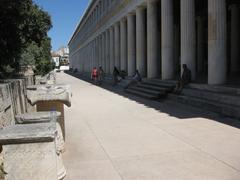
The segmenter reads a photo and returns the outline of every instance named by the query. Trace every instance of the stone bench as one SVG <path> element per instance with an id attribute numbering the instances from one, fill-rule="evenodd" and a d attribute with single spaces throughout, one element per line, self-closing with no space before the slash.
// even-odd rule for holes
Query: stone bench
<path id="1" fill-rule="evenodd" d="M 61 158 L 56 151 L 56 123 L 36 123 L 38 124 L 33 124 L 17 125 L 9 126 L 0 131 L 0 143 L 3 147 L 4 166 L 4 170 L 6 173 L 5 180 L 25 180 L 29 179 L 34 180 L 55 180 L 59 179 L 60 175 L 58 173 L 60 169 L 64 168 L 62 165 Z M 62 177 L 66 176 L 64 174 Z"/>
<path id="2" fill-rule="evenodd" d="M 61 113 L 56 111 L 43 111 L 41 112 L 36 112 L 18 115 L 15 116 L 15 118 L 16 124 L 20 124 L 24 125 L 27 124 L 46 123 L 54 123 L 57 131 L 56 134 L 55 144 L 56 146 L 56 152 L 58 156 L 58 161 L 59 163 L 57 171 L 58 179 L 61 179 L 66 176 L 66 170 L 63 164 L 62 159 L 62 155 L 65 151 L 65 144 L 61 127 L 60 126 L 59 120 L 60 120 Z"/>
<path id="3" fill-rule="evenodd" d="M 9 84 L 0 84 L 0 128 L 14 124 L 14 108 L 12 103 L 11 96 L 10 88 Z"/>
<path id="4" fill-rule="evenodd" d="M 51 84 L 51 85 L 56 83 L 56 75 L 54 71 L 53 71 L 49 73 L 44 76 L 40 76 L 40 75 L 35 76 L 35 82 L 37 85 L 42 84 Z"/>
<path id="5" fill-rule="evenodd" d="M 27 97 L 32 106 L 36 104 L 36 108 L 38 112 L 43 111 L 57 111 L 61 112 L 60 123 L 60 125 L 62 129 L 64 140 L 65 138 L 65 129 L 64 110 L 64 104 L 68 106 L 69 108 L 71 105 L 71 96 L 70 87 L 67 85 L 37 85 L 33 86 L 28 86 L 27 89 Z"/>
<path id="6" fill-rule="evenodd" d="M 61 113 L 57 111 L 43 111 L 41 112 L 36 112 L 24 114 L 18 115 L 15 116 L 15 120 L 16 124 L 26 124 L 45 123 L 50 123 L 48 122 L 56 123 L 57 134 L 56 137 L 56 149 L 58 153 L 62 153 L 65 152 L 65 144 L 61 127 L 60 126 L 59 120 L 60 120 Z"/>

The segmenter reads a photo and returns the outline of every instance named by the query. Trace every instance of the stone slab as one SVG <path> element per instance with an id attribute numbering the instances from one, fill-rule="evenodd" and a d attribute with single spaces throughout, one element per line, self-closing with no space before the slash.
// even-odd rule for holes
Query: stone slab
<path id="1" fill-rule="evenodd" d="M 15 116 L 16 123 L 19 124 L 23 124 L 36 123 L 40 123 L 54 121 L 56 122 L 57 120 L 61 115 L 61 113 L 56 111 L 44 111 L 40 112 L 36 112 L 24 114 L 18 115 Z"/>
<path id="2" fill-rule="evenodd" d="M 55 147 L 55 142 L 49 142 L 47 143 L 37 143 L 23 144 L 11 145 L 7 145 L 3 147 L 4 161 L 4 171 L 7 173 L 4 180 L 30 180 L 28 179 L 35 180 L 57 180 L 57 157 Z"/>
<path id="3" fill-rule="evenodd" d="M 28 86 L 27 89 L 27 97 L 31 104 L 34 105 L 38 102 L 47 101 L 59 101 L 63 103 L 69 107 L 71 106 L 71 97 L 72 95 L 70 91 L 70 86 L 66 85 L 35 85 L 33 86 Z"/>
<path id="4" fill-rule="evenodd" d="M 11 98 L 10 85 L 5 83 L 6 84 L 0 84 L 0 127 L 4 127 L 14 123 L 14 114 L 12 102 Z"/>
<path id="5" fill-rule="evenodd" d="M 1 145 L 14 144 L 28 143 L 43 142 L 47 142 L 52 141 L 55 139 L 56 135 L 56 123 L 43 123 L 39 124 L 35 124 L 17 125 L 10 126 L 3 128 L 0 132 L 0 143 Z"/>

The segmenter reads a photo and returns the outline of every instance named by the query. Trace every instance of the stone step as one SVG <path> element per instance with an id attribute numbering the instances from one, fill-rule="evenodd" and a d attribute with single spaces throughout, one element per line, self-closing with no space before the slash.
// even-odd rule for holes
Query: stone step
<path id="1" fill-rule="evenodd" d="M 166 93 L 165 92 L 161 92 L 156 90 L 153 90 L 141 87 L 135 86 L 131 87 L 128 89 L 139 91 L 145 93 L 151 94 L 152 95 L 160 97 L 158 96 L 162 95 L 165 95 Z"/>
<path id="2" fill-rule="evenodd" d="M 144 84 L 140 83 L 142 84 L 137 85 L 137 87 L 140 87 L 148 89 L 162 92 L 165 92 L 169 89 L 162 87 L 154 86 L 152 85 Z"/>
<path id="3" fill-rule="evenodd" d="M 205 91 L 213 92 L 216 93 L 225 94 L 232 95 L 236 95 L 240 96 L 240 90 L 239 88 L 235 88 L 223 86 L 218 86 L 203 84 L 194 84 L 192 83 L 188 85 L 189 88 Z"/>
<path id="4" fill-rule="evenodd" d="M 175 86 L 177 82 L 176 80 L 163 80 L 155 78 L 153 78 L 148 80 L 161 83 L 173 85 Z"/>
<path id="5" fill-rule="evenodd" d="M 225 104 L 220 104 L 222 103 L 207 100 L 194 97 L 193 97 L 182 95 L 168 94 L 168 98 L 177 102 L 182 103 L 187 105 L 191 105 L 203 109 L 211 111 L 222 114 L 226 116 L 232 117 L 235 118 L 240 118 L 240 114 L 239 107 L 234 106 Z"/>
<path id="6" fill-rule="evenodd" d="M 149 80 L 146 81 L 142 82 L 142 84 L 144 84 L 160 87 L 164 87 L 169 89 L 170 90 L 171 90 L 176 86 L 168 83 L 161 82 L 157 82 Z"/>
<path id="7" fill-rule="evenodd" d="M 124 90 L 128 93 L 141 97 L 148 99 L 153 99 L 151 100 L 156 99 L 159 97 L 150 94 L 148 93 L 144 93 L 136 90 L 130 89 L 128 89 Z"/>
<path id="8" fill-rule="evenodd" d="M 240 108 L 240 96 L 232 96 L 232 95 L 216 93 L 208 91 L 199 90 L 186 88 L 187 89 L 183 89 L 181 94 L 184 95 L 192 97 L 200 98 L 205 100 L 212 101 L 225 104 L 236 106 L 239 106 Z"/>

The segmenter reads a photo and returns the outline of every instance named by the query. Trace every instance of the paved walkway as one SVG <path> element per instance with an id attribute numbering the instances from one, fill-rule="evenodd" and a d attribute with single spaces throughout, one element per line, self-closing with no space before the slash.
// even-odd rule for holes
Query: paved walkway
<path id="1" fill-rule="evenodd" d="M 57 77 L 59 83 L 67 83 L 72 86 L 73 96 L 72 108 L 66 108 L 66 133 L 67 149 L 64 155 L 64 162 L 67 169 L 67 175 L 66 180 L 171 180 L 240 180 L 240 129 L 229 126 L 210 119 L 201 117 L 199 113 L 187 110 L 186 108 L 172 105 L 140 99 L 131 99 L 110 91 L 100 88 L 78 79 L 60 72 Z"/>

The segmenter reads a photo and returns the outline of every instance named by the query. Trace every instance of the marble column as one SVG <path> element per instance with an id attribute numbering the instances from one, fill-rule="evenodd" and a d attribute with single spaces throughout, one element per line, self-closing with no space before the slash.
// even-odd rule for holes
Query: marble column
<path id="1" fill-rule="evenodd" d="M 98 63 L 98 67 L 102 65 L 102 36 L 100 33 L 99 38 L 99 45 L 98 43 L 99 47 L 99 56 L 98 54 L 99 59 Z"/>
<path id="2" fill-rule="evenodd" d="M 128 14 L 127 17 L 127 33 L 128 53 L 128 76 L 133 76 L 135 72 L 136 68 L 136 30 L 135 15 L 133 14 Z"/>
<path id="3" fill-rule="evenodd" d="M 90 58 L 88 62 L 88 63 L 91 68 L 91 64 L 93 57 L 93 41 L 91 41 L 90 44 Z"/>
<path id="4" fill-rule="evenodd" d="M 164 80 L 169 79 L 173 79 L 174 77 L 174 21 L 173 4 L 173 0 L 161 0 L 161 18 L 162 26 L 161 24 L 162 40 L 162 66 L 161 64 L 162 70 L 162 79 Z"/>
<path id="5" fill-rule="evenodd" d="M 120 35 L 121 33 L 120 38 L 121 38 L 120 47 L 120 52 L 121 50 L 120 55 L 121 60 L 120 67 L 121 65 L 121 70 L 125 70 L 123 71 L 127 72 L 127 23 L 126 18 L 125 18 L 120 21 Z"/>
<path id="6" fill-rule="evenodd" d="M 94 50 L 95 48 L 94 56 L 94 60 L 93 67 L 96 67 L 97 61 L 97 37 L 96 36 L 95 41 Z"/>
<path id="7" fill-rule="evenodd" d="M 78 51 L 77 55 L 78 63 L 78 68 L 79 72 L 83 73 L 84 71 L 85 73 L 84 64 L 83 58 L 80 57 L 84 57 L 83 50 L 87 49 L 86 48 L 82 48 Z"/>
<path id="8" fill-rule="evenodd" d="M 94 67 L 95 55 L 95 38 L 92 43 L 92 54 L 91 67 L 92 69 Z"/>
<path id="9" fill-rule="evenodd" d="M 196 76 L 196 39 L 195 20 L 195 0 L 181 0 L 181 68 L 183 73 L 182 64 L 186 64 L 191 71 L 192 76 L 192 80 L 195 80 Z"/>
<path id="10" fill-rule="evenodd" d="M 90 72 L 87 70 L 91 69 L 89 67 L 89 63 L 90 57 L 89 56 L 90 52 L 89 49 L 89 45 L 88 43 L 86 50 L 86 62 L 87 60 L 86 64 L 87 68 L 86 66 L 87 71 L 86 72 Z M 84 67 L 85 65 L 84 61 L 81 61 L 81 72 L 85 72 Z"/>
<path id="11" fill-rule="evenodd" d="M 147 77 L 150 78 L 159 77 L 160 73 L 159 71 L 160 69 L 160 64 L 159 53 L 160 49 L 159 44 L 159 35 L 158 28 L 159 30 L 158 15 L 158 0 L 148 0 L 147 3 Z"/>
<path id="12" fill-rule="evenodd" d="M 180 75 L 178 71 L 179 71 L 180 59 L 180 27 L 179 25 L 175 25 L 174 30 L 174 66 L 175 78 L 177 77 L 178 79 Z"/>
<path id="13" fill-rule="evenodd" d="M 226 12 L 226 1 L 224 0 L 209 0 L 208 3 L 208 83 L 211 84 L 222 84 L 226 82 L 227 69 L 226 56 L 227 33 Z"/>
<path id="14" fill-rule="evenodd" d="M 103 33 L 102 34 L 102 64 L 101 65 L 104 71 L 105 71 L 105 66 L 106 56 L 105 51 L 106 53 L 105 48 L 106 48 L 105 45 L 106 40 L 106 36 L 105 32 Z"/>
<path id="15" fill-rule="evenodd" d="M 118 21 L 114 26 L 114 53 L 115 51 L 114 56 L 115 63 L 114 64 L 119 70 L 120 68 L 120 26 Z"/>
<path id="16" fill-rule="evenodd" d="M 112 74 L 114 67 L 114 53 L 115 55 L 114 51 L 115 47 L 114 49 L 114 31 L 113 27 L 110 27 L 110 74 Z"/>
<path id="17" fill-rule="evenodd" d="M 93 25 L 97 24 L 96 23 L 96 7 L 93 12 Z"/>
<path id="18" fill-rule="evenodd" d="M 99 53 L 98 48 L 99 48 L 98 43 L 98 37 L 96 37 L 96 47 L 95 45 L 96 50 L 95 61 L 95 67 L 98 67 L 98 56 L 99 58 L 98 53 Z"/>
<path id="19" fill-rule="evenodd" d="M 204 67 L 204 50 L 205 46 L 204 41 L 204 22 L 202 17 L 198 17 L 197 20 L 197 72 L 199 73 L 203 73 Z"/>
<path id="20" fill-rule="evenodd" d="M 106 52 L 106 73 L 109 74 L 110 72 L 110 33 L 108 29 L 106 32 L 106 50 L 105 48 Z"/>
<path id="21" fill-rule="evenodd" d="M 147 50 L 146 28 L 146 24 L 145 7 L 137 7 L 136 14 L 136 67 L 142 77 L 146 77 L 147 73 L 147 52 L 146 48 Z"/>
<path id="22" fill-rule="evenodd" d="M 234 4 L 234 5 L 231 6 L 231 73 L 235 73 L 239 71 L 240 71 L 240 33 L 240 12 L 239 12 L 240 10 L 238 6 Z"/>
<path id="23" fill-rule="evenodd" d="M 98 23 L 99 17 L 99 5 L 97 5 L 96 8 L 96 25 Z"/>

